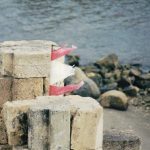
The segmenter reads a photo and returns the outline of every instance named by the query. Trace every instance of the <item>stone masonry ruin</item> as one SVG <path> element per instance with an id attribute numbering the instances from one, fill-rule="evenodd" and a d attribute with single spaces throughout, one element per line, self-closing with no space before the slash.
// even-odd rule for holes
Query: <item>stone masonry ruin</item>
<path id="1" fill-rule="evenodd" d="M 37 40 L 35 41 L 12 41 L 0 43 L 0 150 L 71 150 L 102 150 L 103 137 L 103 108 L 93 99 L 88 97 L 84 98 L 79 96 L 48 96 L 50 71 L 50 65 L 51 63 L 50 58 L 52 45 L 59 47 L 55 42 Z M 140 150 L 140 143 L 139 139 L 136 139 L 137 144 L 131 144 L 133 145 L 131 150 Z M 107 146 L 103 148 L 107 150 L 112 143 L 112 142 L 104 140 Z M 57 59 L 62 63 L 64 62 L 64 58 Z M 116 146 L 112 145 L 113 149 L 116 150 Z M 63 81 L 58 84 L 63 86 Z M 128 146 L 124 146 L 124 149 L 127 150 Z"/>

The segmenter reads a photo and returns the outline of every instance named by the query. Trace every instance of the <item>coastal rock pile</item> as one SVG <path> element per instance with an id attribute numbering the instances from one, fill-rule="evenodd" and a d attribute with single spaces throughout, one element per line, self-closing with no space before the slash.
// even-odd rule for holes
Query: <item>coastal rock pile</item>
<path id="1" fill-rule="evenodd" d="M 116 54 L 111 54 L 107 56 L 102 58 L 101 58 L 95 62 L 87 65 L 82 66 L 78 65 L 85 74 L 87 78 L 93 80 L 97 86 L 100 94 L 98 100 L 101 100 L 102 94 L 111 90 L 116 90 L 122 92 L 128 96 L 129 102 L 132 102 L 137 104 L 138 105 L 143 105 L 143 104 L 148 107 L 150 104 L 150 100 L 144 101 L 138 99 L 146 99 L 142 97 L 144 97 L 150 94 L 150 72 L 146 72 L 146 73 L 142 70 L 140 65 L 136 64 L 120 64 L 118 57 Z M 72 65 L 75 64 L 80 64 L 79 61 L 79 57 L 77 56 L 70 56 L 66 59 L 68 63 L 68 64 Z M 78 90 L 78 92 L 71 93 L 74 94 L 78 94 L 82 96 L 89 96 L 93 97 L 90 93 L 90 87 L 83 92 L 83 89 Z M 124 108 L 127 108 L 127 105 L 125 105 Z M 137 98 L 135 101 L 135 97 Z M 134 98 L 134 102 L 132 101 Z M 75 61 L 75 63 L 72 62 Z M 94 98 L 98 98 L 96 97 L 94 97 Z M 78 63 L 77 62 L 78 59 Z"/>

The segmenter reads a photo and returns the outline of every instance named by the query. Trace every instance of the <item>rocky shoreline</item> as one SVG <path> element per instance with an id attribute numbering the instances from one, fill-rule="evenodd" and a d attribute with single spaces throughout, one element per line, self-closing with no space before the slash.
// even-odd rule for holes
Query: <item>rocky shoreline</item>
<path id="1" fill-rule="evenodd" d="M 85 66 L 80 65 L 80 58 L 79 56 L 71 55 L 67 55 L 66 60 L 67 64 L 74 65 L 76 66 L 75 76 L 70 77 L 65 80 L 65 84 L 76 83 L 82 80 L 85 82 L 84 86 L 78 90 L 70 94 L 80 95 L 85 97 L 89 96 L 94 98 L 100 102 L 103 106 L 104 107 L 109 107 L 121 110 L 127 110 L 128 106 L 128 104 L 131 104 L 137 107 L 141 107 L 148 111 L 150 110 L 150 70 L 147 72 L 143 71 L 140 64 L 121 64 L 117 55 L 115 54 L 111 54 L 107 56 L 102 58 L 90 64 L 84 65 Z M 101 103 L 104 102 L 105 100 L 105 103 Z M 105 92 L 105 97 L 104 95 Z M 125 99 L 127 98 L 128 100 Z"/>

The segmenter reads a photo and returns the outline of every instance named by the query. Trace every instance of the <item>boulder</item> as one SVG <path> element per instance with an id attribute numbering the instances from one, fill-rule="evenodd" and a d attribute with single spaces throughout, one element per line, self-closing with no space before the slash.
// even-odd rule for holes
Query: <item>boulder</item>
<path id="1" fill-rule="evenodd" d="M 91 79 L 96 83 L 98 87 L 102 84 L 102 78 L 100 74 L 92 72 L 88 73 L 86 73 L 87 77 Z"/>
<path id="2" fill-rule="evenodd" d="M 86 73 L 91 73 L 91 72 L 95 73 L 99 73 L 100 71 L 100 69 L 93 64 L 88 65 L 79 67 Z"/>
<path id="3" fill-rule="evenodd" d="M 117 68 L 114 72 L 114 77 L 117 81 L 118 80 L 121 78 L 121 71 L 118 69 Z"/>
<path id="4" fill-rule="evenodd" d="M 128 106 L 128 99 L 127 97 L 123 92 L 115 90 L 110 90 L 112 91 L 109 91 L 105 93 L 100 96 L 100 104 L 104 107 L 108 108 L 112 108 L 120 110 L 127 110 Z"/>
<path id="5" fill-rule="evenodd" d="M 96 65 L 98 65 L 100 67 L 104 66 L 109 68 L 112 69 L 116 68 L 119 64 L 118 56 L 115 54 L 111 54 L 107 56 L 102 58 L 97 61 L 96 60 Z"/>
<path id="6" fill-rule="evenodd" d="M 102 93 L 104 93 L 111 90 L 116 90 L 118 85 L 115 81 L 114 83 L 107 84 L 103 86 L 100 87 L 101 94 Z"/>
<path id="7" fill-rule="evenodd" d="M 135 80 L 134 85 L 138 86 L 140 88 L 145 89 L 150 88 L 150 73 L 146 74 L 142 74 L 141 76 L 135 78 Z"/>
<path id="8" fill-rule="evenodd" d="M 71 94 L 75 95 L 79 95 L 85 97 L 89 97 L 98 98 L 100 94 L 99 88 L 98 87 L 94 81 L 88 78 L 85 74 L 80 68 L 76 67 L 75 70 L 75 75 L 67 78 L 64 82 L 65 82 L 65 85 L 71 84 L 75 84 L 81 82 L 79 81 L 84 81 L 84 85 L 79 89 L 71 93 Z"/>
<path id="9" fill-rule="evenodd" d="M 131 86 L 124 88 L 123 91 L 125 93 L 129 96 L 137 96 L 138 92 L 139 92 L 139 88 L 135 86 L 132 86 L 131 84 Z"/>
<path id="10" fill-rule="evenodd" d="M 75 66 L 79 66 L 80 57 L 77 55 L 66 55 L 65 60 L 66 63 L 72 66 L 75 65 Z"/>
<path id="11" fill-rule="evenodd" d="M 91 97 L 97 99 L 99 97 L 100 93 L 100 91 L 95 82 L 90 79 L 86 79 L 85 81 L 84 79 L 84 85 L 79 89 L 73 92 L 74 95 L 79 95 L 85 97 Z"/>
<path id="12" fill-rule="evenodd" d="M 126 77 L 121 77 L 121 78 L 118 82 L 118 86 L 122 88 L 123 88 L 127 87 L 131 85 L 131 79 Z"/>
<path id="13" fill-rule="evenodd" d="M 132 76 L 139 77 L 141 75 L 141 71 L 140 70 L 135 68 L 131 68 L 130 71 L 130 75 Z"/>

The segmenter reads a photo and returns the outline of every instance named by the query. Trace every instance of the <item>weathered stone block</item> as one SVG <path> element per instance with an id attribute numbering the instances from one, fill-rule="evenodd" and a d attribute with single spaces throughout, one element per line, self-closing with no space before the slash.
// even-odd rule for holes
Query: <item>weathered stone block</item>
<path id="1" fill-rule="evenodd" d="M 86 149 L 100 150 L 102 149 L 103 133 L 103 110 L 102 108 L 94 99 L 90 98 L 85 98 L 78 96 L 68 96 L 67 98 L 66 96 L 66 100 L 70 102 L 71 108 L 71 116 L 72 114 L 71 121 L 71 149 L 76 150 L 88 150 Z"/>
<path id="2" fill-rule="evenodd" d="M 12 150 L 12 146 L 6 145 L 0 145 L 0 150 Z"/>
<path id="3" fill-rule="evenodd" d="M 17 101 L 9 102 L 5 103 L 3 110 L 4 118 L 7 129 L 8 137 L 8 141 L 10 145 L 22 145 L 27 143 L 27 138 L 28 132 L 27 130 L 29 122 L 29 136 L 28 140 L 29 144 L 29 149 L 34 149 L 38 150 L 45 148 L 54 150 L 58 149 L 67 150 L 71 149 L 78 150 L 88 150 L 86 149 L 100 150 L 102 149 L 103 129 L 103 110 L 101 106 L 97 102 L 91 98 L 85 98 L 78 96 L 65 96 L 67 97 L 59 96 L 47 96 L 43 97 L 41 96 L 36 98 L 36 101 L 33 100 L 29 101 Z M 28 118 L 27 115 L 27 111 L 28 112 Z M 27 123 L 27 118 L 29 119 Z M 71 142 L 69 141 L 71 137 Z M 71 117 L 70 114 L 70 110 L 71 112 Z"/>
<path id="4" fill-rule="evenodd" d="M 13 63 L 13 76 L 17 78 L 21 78 L 38 77 L 47 77 L 49 76 L 50 64 L 50 53 L 51 53 L 50 49 L 47 51 L 31 51 L 21 52 L 16 51 L 14 52 Z"/>
<path id="5" fill-rule="evenodd" d="M 43 78 L 43 87 L 44 95 L 49 95 L 49 89 L 50 83 L 49 82 L 49 78 Z"/>
<path id="6" fill-rule="evenodd" d="M 103 150 L 141 150 L 141 139 L 132 133 L 120 131 L 110 130 L 109 131 L 105 131 L 104 134 L 103 146 Z"/>
<path id="7" fill-rule="evenodd" d="M 11 76 L 13 72 L 13 51 L 11 50 L 9 50 L 6 48 L 1 49 L 1 46 L 0 49 L 0 72 L 1 76 Z"/>
<path id="8" fill-rule="evenodd" d="M 28 146 L 26 145 L 24 146 L 14 146 L 13 145 L 12 150 L 28 150 Z"/>
<path id="9" fill-rule="evenodd" d="M 47 77 L 49 76 L 49 72 L 51 49 L 52 45 L 56 45 L 56 43 L 49 41 L 42 41 L 39 40 L 35 41 L 12 41 L 0 43 L 0 74 L 7 76 L 13 76 L 16 78 L 20 78 L 39 77 Z"/>
<path id="10" fill-rule="evenodd" d="M 12 83 L 12 79 L 10 78 L 4 77 L 6 78 L 1 77 L 3 78 L 0 78 L 0 114 L 1 112 L 2 106 L 5 102 L 10 101 L 11 101 L 12 96 L 11 93 Z"/>
<path id="11" fill-rule="evenodd" d="M 31 101 L 25 100 L 22 101 L 6 102 L 4 105 L 2 112 L 3 113 L 4 121 L 6 126 L 8 138 L 8 144 L 11 145 L 20 145 L 25 144 L 27 143 L 27 139 L 28 135 L 27 134 L 28 130 L 27 121 L 27 114 L 26 114 L 29 108 L 29 106 L 35 102 L 35 100 L 29 100 Z"/>
<path id="12" fill-rule="evenodd" d="M 45 107 L 52 103 L 52 101 L 55 105 L 55 102 L 58 106 L 58 100 L 60 104 L 62 101 L 62 97 L 60 98 L 59 96 L 55 97 L 50 97 L 49 99 L 45 99 L 46 97 L 45 98 L 41 96 L 42 97 L 38 97 L 37 100 L 21 100 L 10 102 L 6 102 L 4 105 L 2 112 L 4 117 L 4 121 L 7 129 L 8 139 L 8 143 L 11 145 L 23 145 L 27 144 L 28 132 L 27 112 L 31 106 L 38 106 Z M 63 102 L 65 106 L 66 104 L 67 106 L 66 102 Z"/>
<path id="13" fill-rule="evenodd" d="M 55 150 L 59 149 L 66 150 L 70 150 L 70 112 L 67 108 L 55 103 L 55 105 L 52 101 L 53 104 L 50 104 L 47 108 L 45 107 L 38 107 L 36 106 L 32 107 L 31 105 L 31 108 L 29 112 L 29 137 L 28 141 L 29 145 L 29 149 L 37 150 L 46 149 Z M 56 102 L 60 102 L 60 103 L 62 102 L 58 101 Z"/>
<path id="14" fill-rule="evenodd" d="M 12 99 L 14 100 L 18 100 L 33 99 L 37 97 L 38 96 L 42 96 L 43 94 L 43 78 L 29 78 L 25 79 L 13 79 L 12 92 Z"/>
<path id="15" fill-rule="evenodd" d="M 2 117 L 0 115 L 0 144 L 7 144 L 7 137 L 6 128 Z"/>

